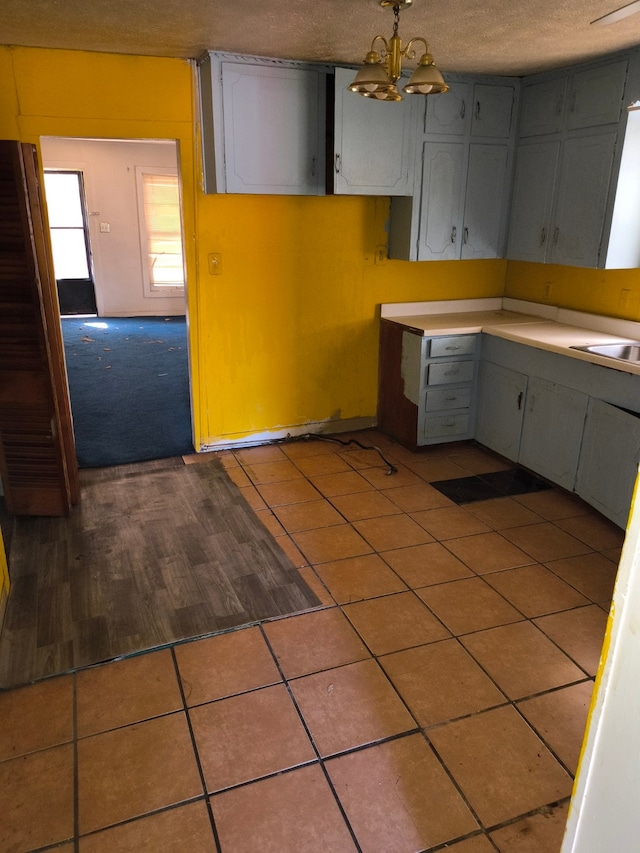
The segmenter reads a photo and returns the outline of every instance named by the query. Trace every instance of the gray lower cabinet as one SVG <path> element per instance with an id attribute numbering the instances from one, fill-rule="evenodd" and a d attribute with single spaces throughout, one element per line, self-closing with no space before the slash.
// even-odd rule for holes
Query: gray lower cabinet
<path id="1" fill-rule="evenodd" d="M 531 377 L 528 384 L 520 448 L 518 459 L 519 463 L 555 483 L 570 491 L 574 490 L 580 449 L 580 443 L 586 415 L 588 396 L 582 392 L 536 377 Z"/>
<path id="2" fill-rule="evenodd" d="M 575 491 L 586 501 L 619 526 L 626 526 L 640 459 L 640 415 L 592 398 L 589 402 L 580 456 Z"/>
<path id="3" fill-rule="evenodd" d="M 488 362 L 482 362 L 480 367 L 477 411 L 476 440 L 513 462 L 518 460 L 524 412 L 524 403 L 528 379 L 525 374 Z"/>

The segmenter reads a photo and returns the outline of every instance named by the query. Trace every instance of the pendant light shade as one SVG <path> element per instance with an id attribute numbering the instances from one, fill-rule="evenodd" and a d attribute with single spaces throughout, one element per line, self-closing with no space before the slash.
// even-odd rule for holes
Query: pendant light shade
<path id="1" fill-rule="evenodd" d="M 408 94 L 434 94 L 447 92 L 450 88 L 445 82 L 441 72 L 436 68 L 433 58 L 430 54 L 426 53 L 421 58 L 418 66 L 413 73 L 403 91 Z"/>

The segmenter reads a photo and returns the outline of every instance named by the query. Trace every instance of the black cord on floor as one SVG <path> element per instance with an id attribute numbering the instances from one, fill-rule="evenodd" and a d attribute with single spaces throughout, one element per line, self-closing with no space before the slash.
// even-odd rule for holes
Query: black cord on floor
<path id="1" fill-rule="evenodd" d="M 377 446 L 373 445 L 368 446 L 361 443 L 360 441 L 353 439 L 344 440 L 333 437 L 320 434 L 310 433 L 297 436 L 288 436 L 282 439 L 277 439 L 270 443 L 278 444 L 283 443 L 289 443 L 298 441 L 317 440 L 336 443 L 346 446 L 354 444 L 364 450 L 375 450 L 378 454 L 388 469 L 386 473 L 389 475 L 397 473 L 398 469 L 390 462 L 384 456 L 381 450 Z"/>

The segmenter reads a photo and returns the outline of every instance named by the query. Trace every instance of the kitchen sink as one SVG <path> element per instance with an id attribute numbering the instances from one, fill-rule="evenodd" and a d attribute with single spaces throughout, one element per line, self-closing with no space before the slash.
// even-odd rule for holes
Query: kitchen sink
<path id="1" fill-rule="evenodd" d="M 636 363 L 640 363 L 640 342 L 629 342 L 625 343 L 597 345 L 577 346 L 569 347 L 573 349 L 612 358 L 618 360 Z"/>

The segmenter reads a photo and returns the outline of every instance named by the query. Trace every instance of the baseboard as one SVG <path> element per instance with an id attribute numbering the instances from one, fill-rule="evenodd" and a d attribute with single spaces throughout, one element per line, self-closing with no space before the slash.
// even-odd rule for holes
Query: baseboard
<path id="1" fill-rule="evenodd" d="M 199 452 L 206 452 L 262 445 L 291 437 L 299 437 L 307 434 L 318 435 L 336 434 L 368 429 L 375 427 L 377 422 L 375 417 L 365 417 L 341 420 L 330 420 L 286 427 L 281 429 L 258 432 L 233 438 L 232 436 L 225 436 L 218 439 L 210 439 L 201 445 Z"/>

